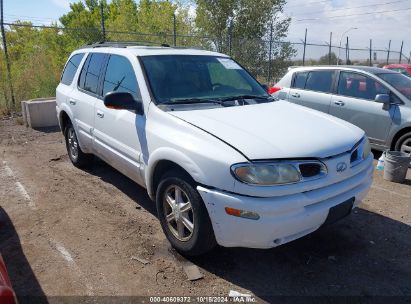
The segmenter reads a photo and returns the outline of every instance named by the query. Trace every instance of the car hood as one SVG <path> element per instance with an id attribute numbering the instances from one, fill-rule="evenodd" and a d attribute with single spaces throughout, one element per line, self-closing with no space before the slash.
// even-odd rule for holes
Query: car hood
<path id="1" fill-rule="evenodd" d="M 356 126 L 326 114 L 284 101 L 275 102 L 252 105 L 184 111 L 174 111 L 169 113 L 217 137 L 241 152 L 250 160 L 294 158 L 322 158 L 336 155 L 351 150 L 356 143 L 364 136 L 364 132 Z"/>

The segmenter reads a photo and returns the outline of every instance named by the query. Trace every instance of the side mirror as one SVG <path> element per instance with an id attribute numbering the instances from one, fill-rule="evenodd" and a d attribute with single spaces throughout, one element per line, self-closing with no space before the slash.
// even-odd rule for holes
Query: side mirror
<path id="1" fill-rule="evenodd" d="M 268 94 L 269 86 L 266 84 L 261 84 L 261 85 Z"/>
<path id="2" fill-rule="evenodd" d="M 375 98 L 375 101 L 383 104 L 383 107 L 381 107 L 385 110 L 389 110 L 391 102 L 391 99 L 389 95 L 387 94 L 377 94 Z"/>
<path id="3" fill-rule="evenodd" d="M 126 92 L 110 92 L 105 95 L 104 99 L 104 103 L 107 108 L 121 110 L 131 110 L 136 111 L 137 114 L 142 114 L 144 113 L 143 106 L 142 102 L 134 99 L 134 98 L 130 93 Z"/>

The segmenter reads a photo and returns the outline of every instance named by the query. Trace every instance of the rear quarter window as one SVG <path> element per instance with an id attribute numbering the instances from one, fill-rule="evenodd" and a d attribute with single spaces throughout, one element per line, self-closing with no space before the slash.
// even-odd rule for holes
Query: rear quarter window
<path id="1" fill-rule="evenodd" d="M 79 77 L 79 81 L 78 86 L 82 89 L 91 93 L 99 95 L 98 92 L 100 74 L 103 63 L 106 55 L 102 53 L 90 53 L 87 58 L 83 66 Z"/>
<path id="2" fill-rule="evenodd" d="M 65 84 L 66 85 L 71 85 L 71 84 L 78 69 L 80 63 L 84 56 L 84 53 L 79 53 L 81 54 L 76 54 L 71 57 L 68 61 L 64 69 L 63 73 L 61 77 L 61 83 Z"/>
<path id="3" fill-rule="evenodd" d="M 305 85 L 307 80 L 308 72 L 298 72 L 300 73 L 296 73 L 293 86 L 294 88 L 303 89 L 305 88 Z"/>

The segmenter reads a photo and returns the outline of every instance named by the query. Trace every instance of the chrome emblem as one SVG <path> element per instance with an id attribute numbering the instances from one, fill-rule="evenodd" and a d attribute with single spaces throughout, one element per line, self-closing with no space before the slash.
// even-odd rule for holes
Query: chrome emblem
<path id="1" fill-rule="evenodd" d="M 345 162 L 341 162 L 337 164 L 336 167 L 336 171 L 340 173 L 346 170 L 347 168 L 347 164 Z"/>

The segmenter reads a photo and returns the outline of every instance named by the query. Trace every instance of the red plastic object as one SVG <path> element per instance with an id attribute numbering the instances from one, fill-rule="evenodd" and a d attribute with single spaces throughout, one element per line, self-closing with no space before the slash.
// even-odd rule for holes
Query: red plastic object
<path id="1" fill-rule="evenodd" d="M 281 90 L 283 88 L 279 87 L 275 87 L 275 86 L 273 87 L 269 87 L 268 92 L 270 94 L 276 93 L 277 92 Z"/>
<path id="2" fill-rule="evenodd" d="M 13 291 L 9 277 L 7 271 L 4 261 L 1 255 L 0 256 L 0 304 L 17 304 L 17 302 L 14 291 Z"/>

